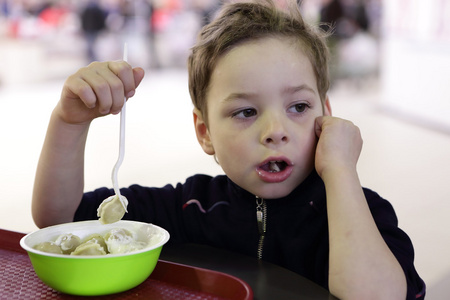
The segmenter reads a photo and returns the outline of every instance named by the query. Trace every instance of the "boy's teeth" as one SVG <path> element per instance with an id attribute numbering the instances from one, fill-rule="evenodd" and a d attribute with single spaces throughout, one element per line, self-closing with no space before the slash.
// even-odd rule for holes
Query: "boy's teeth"
<path id="1" fill-rule="evenodd" d="M 276 161 L 271 161 L 269 164 L 269 168 L 271 172 L 280 172 L 280 168 L 277 163 Z"/>

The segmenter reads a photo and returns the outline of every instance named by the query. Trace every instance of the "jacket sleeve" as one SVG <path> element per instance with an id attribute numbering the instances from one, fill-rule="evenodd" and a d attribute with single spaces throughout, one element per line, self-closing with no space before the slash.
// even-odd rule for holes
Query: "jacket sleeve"
<path id="1" fill-rule="evenodd" d="M 398 227 L 398 221 L 394 210 L 391 204 L 387 201 L 383 199 L 376 193 L 365 188 L 364 192 L 374 219 L 379 230 L 384 240 L 400 264 L 405 274 L 407 282 L 407 300 L 412 299 L 424 299 L 426 290 L 426 286 L 424 282 L 419 276 L 414 266 L 414 251 L 412 243 L 408 235 Z"/>

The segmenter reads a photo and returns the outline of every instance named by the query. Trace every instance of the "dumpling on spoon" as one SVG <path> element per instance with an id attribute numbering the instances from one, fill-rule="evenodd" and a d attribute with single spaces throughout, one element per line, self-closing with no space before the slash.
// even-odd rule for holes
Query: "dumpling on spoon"
<path id="1" fill-rule="evenodd" d="M 120 199 L 118 195 L 114 195 L 109 197 L 102 202 L 98 208 L 97 213 L 98 218 L 99 216 L 99 221 L 103 224 L 110 224 L 118 221 L 122 219 L 126 211 L 124 203 L 129 203 L 125 196 L 120 195 Z"/>

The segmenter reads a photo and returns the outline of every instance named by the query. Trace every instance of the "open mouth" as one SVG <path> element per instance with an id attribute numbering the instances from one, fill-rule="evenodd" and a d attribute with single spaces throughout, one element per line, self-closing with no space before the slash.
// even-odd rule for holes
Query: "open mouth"
<path id="1" fill-rule="evenodd" d="M 270 183 L 275 183 L 282 182 L 289 178 L 294 169 L 294 165 L 289 159 L 282 157 L 273 157 L 268 159 L 258 166 L 256 170 L 259 177 L 264 181 Z"/>
<path id="2" fill-rule="evenodd" d="M 279 160 L 275 161 L 270 161 L 260 166 L 260 169 L 266 171 L 266 172 L 275 173 L 280 172 L 286 169 L 288 165 L 285 161 Z"/>

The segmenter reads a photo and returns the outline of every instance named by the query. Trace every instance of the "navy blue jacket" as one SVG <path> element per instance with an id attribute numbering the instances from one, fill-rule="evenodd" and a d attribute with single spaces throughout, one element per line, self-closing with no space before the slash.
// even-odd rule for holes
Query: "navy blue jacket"
<path id="1" fill-rule="evenodd" d="M 204 175 L 196 175 L 187 179 L 184 184 L 170 185 L 160 188 L 152 188 L 133 185 L 120 191 L 129 200 L 128 212 L 123 219 L 153 223 L 166 229 L 171 235 L 170 243 L 200 243 L 252 256 L 257 256 L 261 236 L 257 220 L 257 198 L 253 195 L 235 184 L 224 175 L 215 177 Z M 265 209 L 266 231 L 263 242 L 261 255 L 262 259 L 289 269 L 327 288 L 328 282 L 329 243 L 325 188 L 323 182 L 316 172 L 314 172 L 289 195 L 284 198 L 265 200 Z M 425 285 L 414 268 L 414 251 L 410 239 L 398 226 L 397 217 L 391 204 L 369 189 L 364 189 L 364 193 L 375 221 L 382 236 L 404 270 L 408 285 L 408 299 L 422 299 L 425 293 Z M 97 209 L 101 202 L 115 192 L 111 189 L 103 188 L 85 194 L 74 218 L 75 221 L 97 219 Z"/>

